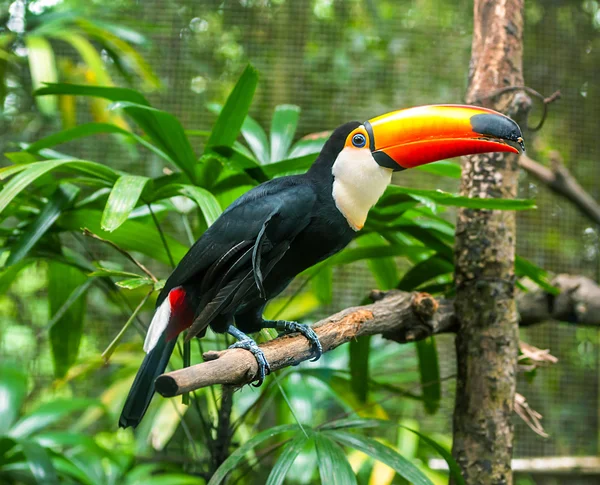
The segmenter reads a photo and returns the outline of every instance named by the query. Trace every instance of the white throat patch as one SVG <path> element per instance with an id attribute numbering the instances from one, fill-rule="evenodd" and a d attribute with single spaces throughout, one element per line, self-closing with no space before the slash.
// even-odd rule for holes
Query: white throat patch
<path id="1" fill-rule="evenodd" d="M 347 220 L 349 225 L 356 231 L 362 229 L 366 220 L 369 211 L 379 199 L 391 181 L 393 171 L 389 168 L 381 167 L 373 158 L 368 148 L 360 148 L 346 147 L 341 151 L 333 165 L 332 170 L 334 177 L 332 196 L 337 207 Z"/>

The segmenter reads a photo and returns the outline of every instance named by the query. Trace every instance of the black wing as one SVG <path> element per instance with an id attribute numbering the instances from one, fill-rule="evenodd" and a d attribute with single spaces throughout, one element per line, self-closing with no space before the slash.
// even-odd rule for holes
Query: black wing
<path id="1" fill-rule="evenodd" d="M 264 299 L 263 281 L 276 263 L 281 259 L 298 233 L 302 231 L 309 222 L 317 197 L 311 186 L 301 183 L 300 177 L 287 177 L 268 182 L 257 187 L 235 201 L 191 248 L 168 279 L 156 302 L 158 306 L 173 288 L 184 285 L 195 294 L 196 320 L 188 332 L 188 337 L 198 333 L 220 314 L 232 312 L 237 304 L 251 289 L 256 289 Z"/>

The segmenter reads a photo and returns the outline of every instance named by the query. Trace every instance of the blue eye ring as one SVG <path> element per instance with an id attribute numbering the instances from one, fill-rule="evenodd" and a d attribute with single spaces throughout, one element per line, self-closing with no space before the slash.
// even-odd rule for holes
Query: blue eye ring
<path id="1" fill-rule="evenodd" d="M 354 147 L 360 148 L 364 147 L 366 144 L 366 136 L 361 133 L 356 133 L 352 138 L 352 143 Z"/>

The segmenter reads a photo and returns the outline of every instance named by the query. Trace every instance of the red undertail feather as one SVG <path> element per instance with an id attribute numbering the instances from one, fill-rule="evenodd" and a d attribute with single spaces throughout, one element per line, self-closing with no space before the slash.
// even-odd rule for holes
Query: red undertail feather
<path id="1" fill-rule="evenodd" d="M 186 291 L 181 287 L 177 287 L 171 290 L 168 297 L 171 309 L 171 316 L 166 331 L 166 340 L 169 341 L 176 337 L 184 330 L 192 325 L 194 313 L 186 299 Z"/>

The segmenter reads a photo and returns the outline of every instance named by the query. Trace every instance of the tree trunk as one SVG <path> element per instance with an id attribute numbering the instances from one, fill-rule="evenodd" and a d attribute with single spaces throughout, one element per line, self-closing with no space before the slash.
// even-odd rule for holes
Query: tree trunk
<path id="1" fill-rule="evenodd" d="M 455 310 L 460 327 L 456 340 L 457 360 L 457 383 L 454 421 L 453 454 L 461 468 L 467 485 L 512 484 L 511 466 L 513 435 L 512 415 L 516 384 L 518 337 L 514 267 L 516 226 L 514 212 L 462 209 L 458 213 L 455 254 L 456 299 Z M 467 102 L 475 103 L 502 87 L 523 85 L 522 64 L 523 0 L 475 0 L 474 27 Z M 496 197 L 513 198 L 517 195 L 518 159 L 514 154 L 495 153 L 465 157 L 460 194 L 471 197 Z M 507 93 L 483 104 L 514 117 L 520 115 L 517 101 L 523 95 Z"/>

